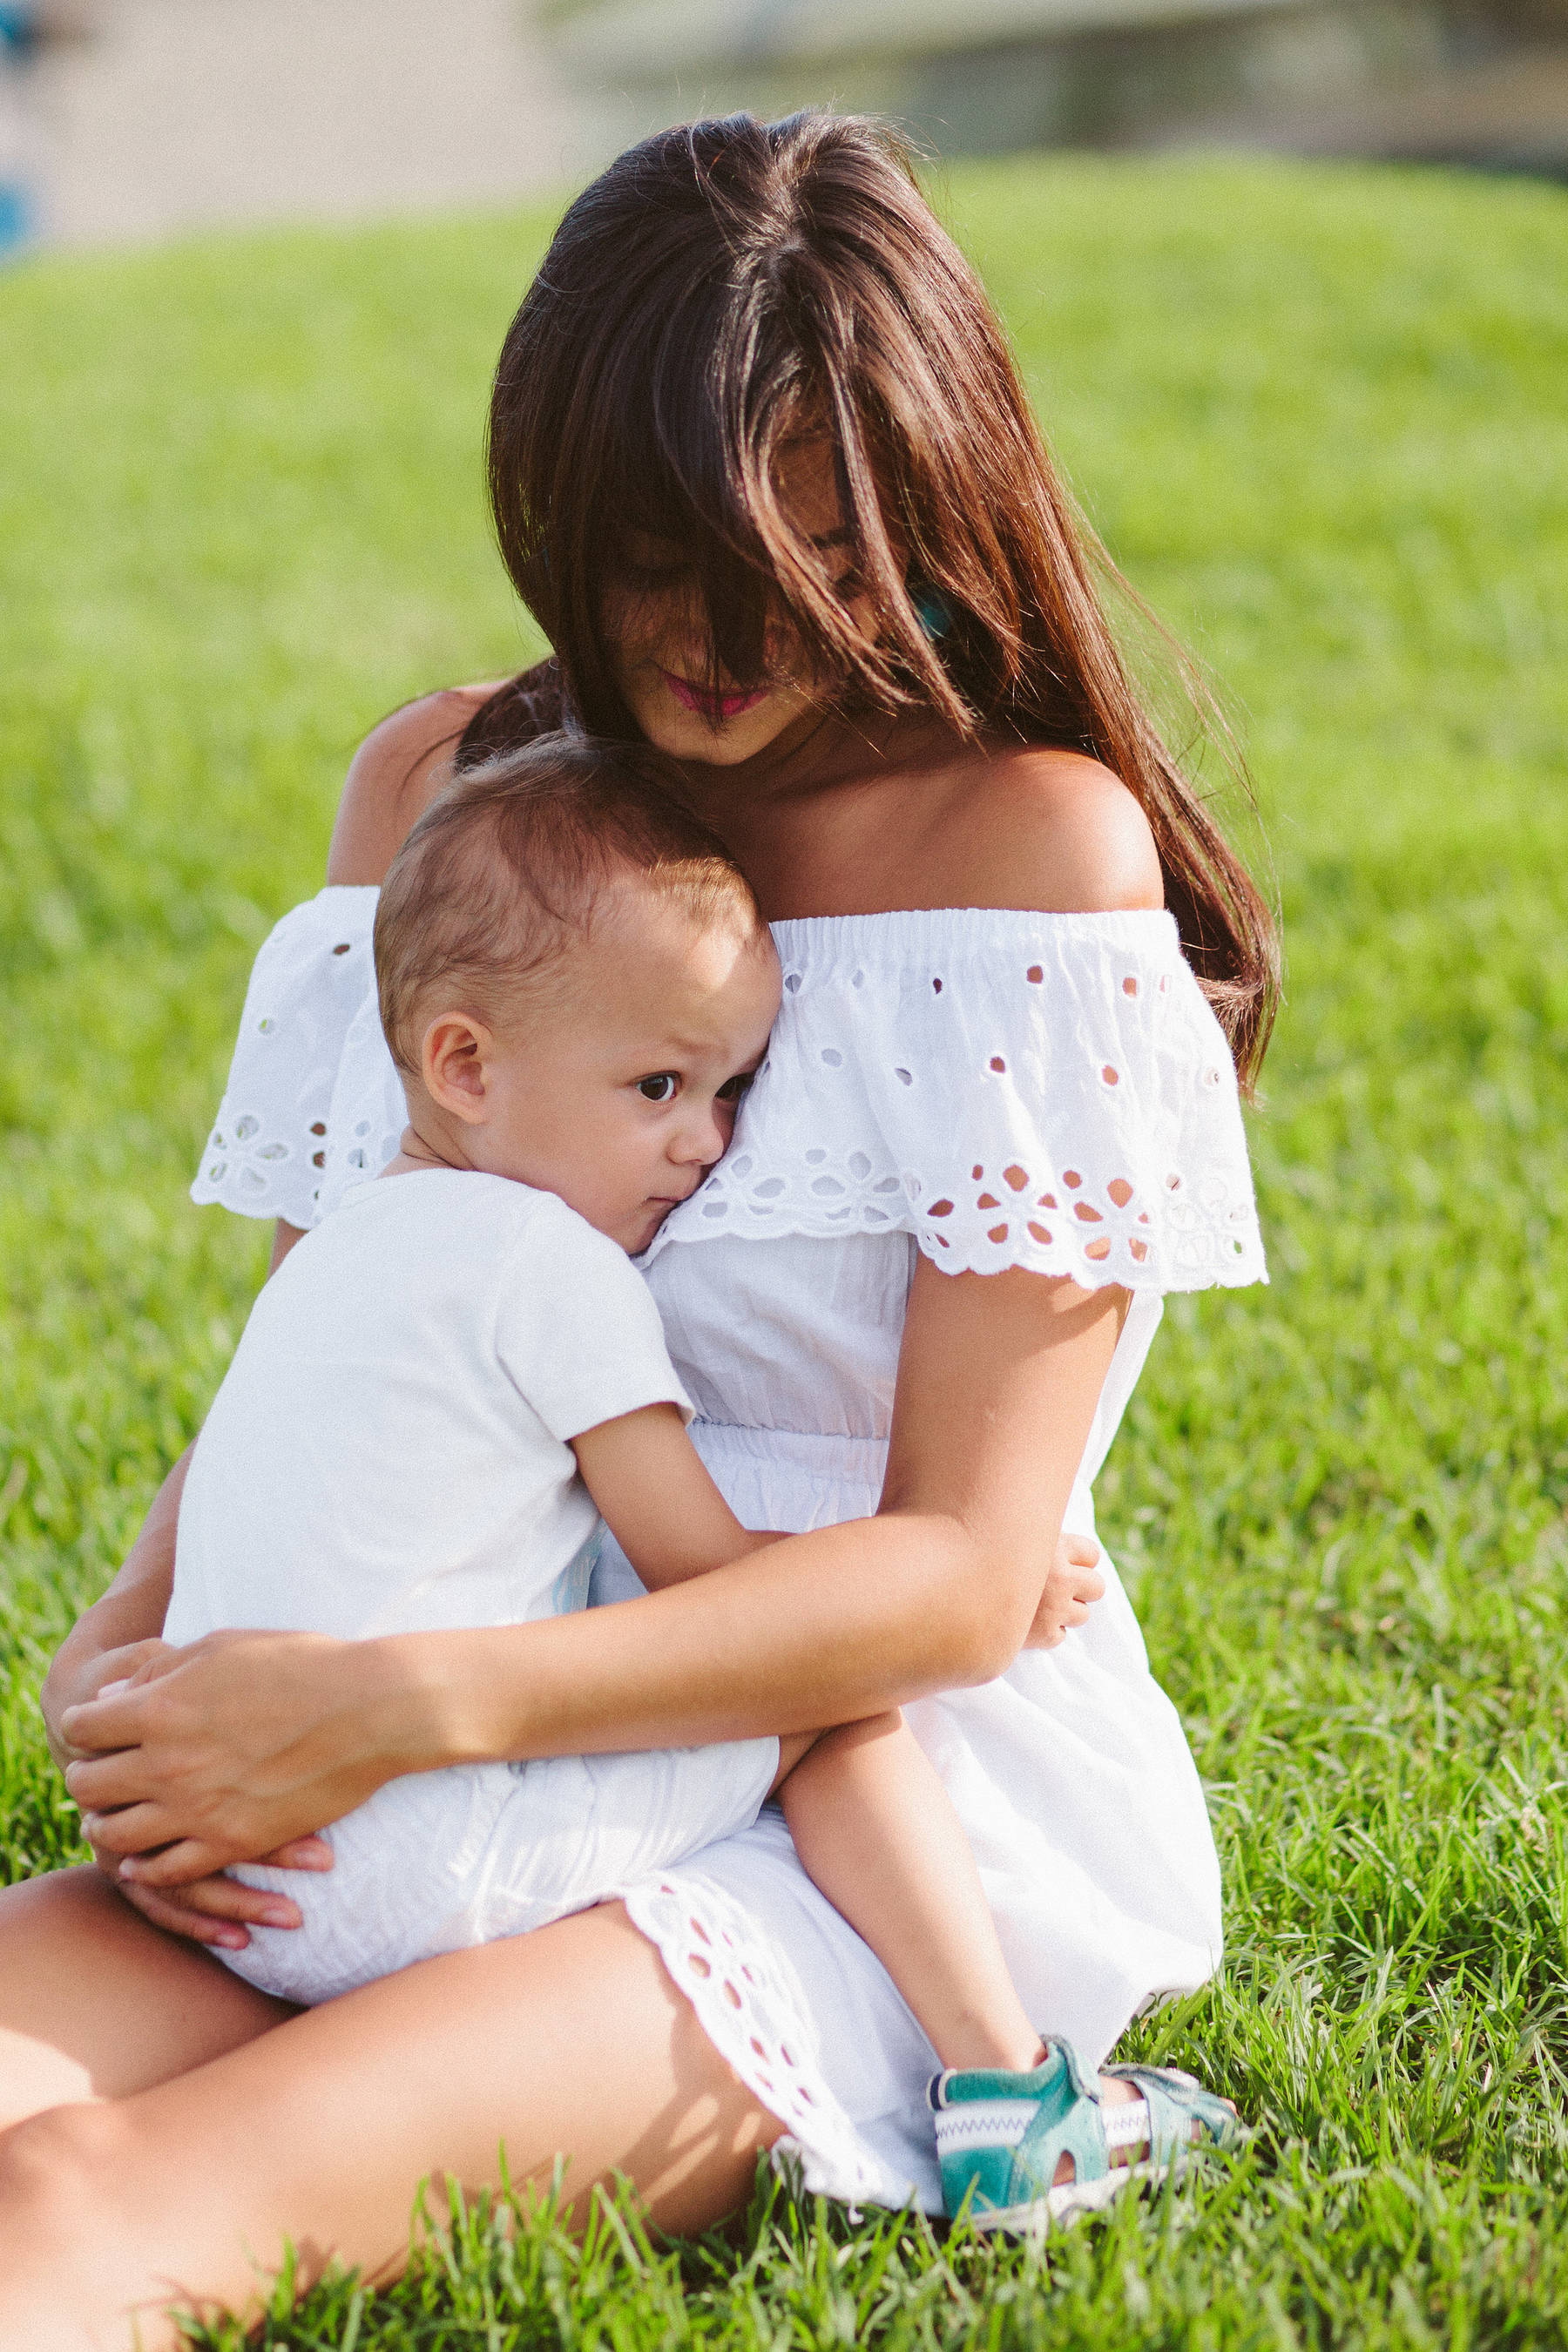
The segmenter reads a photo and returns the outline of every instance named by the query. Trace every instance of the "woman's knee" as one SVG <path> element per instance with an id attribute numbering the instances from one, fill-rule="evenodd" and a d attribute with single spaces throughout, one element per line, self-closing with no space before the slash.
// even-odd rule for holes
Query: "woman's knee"
<path id="1" fill-rule="evenodd" d="M 0 1890 L 0 1932 L 12 1921 L 45 1915 L 68 1919 L 73 1924 L 93 1924 L 125 1908 L 122 1901 L 100 1870 L 89 1864 L 73 1865 L 19 1880 Z"/>
<path id="2" fill-rule="evenodd" d="M 185 2336 L 163 2310 L 171 2294 L 145 2261 L 147 2152 L 134 2146 L 135 2134 L 124 2109 L 114 2104 L 82 2104 L 51 2109 L 0 2133 L 0 2352 L 85 2352 L 85 2347 L 134 2343 L 171 2347 Z"/>
<path id="3" fill-rule="evenodd" d="M 48 2110 L 0 2133 L 0 2227 L 8 2240 L 67 2246 L 102 2237 L 124 2185 L 135 2176 L 129 2126 L 117 2104 L 86 2102 Z"/>

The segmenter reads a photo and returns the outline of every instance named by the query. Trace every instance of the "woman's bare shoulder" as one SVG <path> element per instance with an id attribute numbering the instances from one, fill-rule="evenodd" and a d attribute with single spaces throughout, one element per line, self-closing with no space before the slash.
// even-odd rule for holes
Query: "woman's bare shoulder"
<path id="1" fill-rule="evenodd" d="M 340 803 L 328 856 L 327 880 L 335 884 L 379 884 L 407 832 L 450 774 L 453 754 L 470 719 L 498 689 L 493 683 L 437 691 L 416 698 L 382 719 L 362 742 L 350 765 Z"/>
<path id="2" fill-rule="evenodd" d="M 1087 755 L 1042 747 L 1019 746 L 993 751 L 957 775 L 928 850 L 945 903 L 1069 912 L 1159 909 L 1164 903 L 1161 864 L 1148 819 L 1132 792 L 1108 768 Z"/>

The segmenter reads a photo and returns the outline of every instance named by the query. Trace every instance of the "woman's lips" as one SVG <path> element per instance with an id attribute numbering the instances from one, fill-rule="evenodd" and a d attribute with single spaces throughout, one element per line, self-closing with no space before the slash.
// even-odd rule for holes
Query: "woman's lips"
<path id="1" fill-rule="evenodd" d="M 710 723 L 723 723 L 755 707 L 765 698 L 769 690 L 766 687 L 748 692 L 716 695 L 696 687 L 687 680 L 661 667 L 660 673 L 670 691 L 683 706 Z"/>

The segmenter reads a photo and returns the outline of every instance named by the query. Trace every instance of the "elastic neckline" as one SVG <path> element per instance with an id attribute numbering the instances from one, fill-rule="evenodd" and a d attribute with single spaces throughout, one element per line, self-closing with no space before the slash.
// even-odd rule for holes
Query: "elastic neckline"
<path id="1" fill-rule="evenodd" d="M 983 939 L 988 935 L 1012 939 L 1021 934 L 1038 938 L 1045 929 L 1070 937 L 1075 933 L 1128 946 L 1151 944 L 1151 927 L 1178 945 L 1174 919 L 1167 909 L 1091 910 L 1079 912 L 963 907 L 942 907 L 782 919 L 769 927 L 781 950 L 788 944 L 814 942 L 844 948 L 883 940 L 889 934 L 917 943 L 936 938 L 951 940 L 955 929 Z"/>

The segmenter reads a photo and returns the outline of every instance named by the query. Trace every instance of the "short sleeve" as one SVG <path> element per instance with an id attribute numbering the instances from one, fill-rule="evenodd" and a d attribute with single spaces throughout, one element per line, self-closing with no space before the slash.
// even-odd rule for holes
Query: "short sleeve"
<path id="1" fill-rule="evenodd" d="M 216 1203 L 254 1218 L 282 1218 L 304 1229 L 318 1223 L 318 1196 L 327 1156 L 330 1117 L 346 1039 L 376 1002 L 372 936 L 378 893 L 374 888 L 334 886 L 285 915 L 264 942 L 253 966 L 227 1085 L 190 1195 L 199 1204 Z"/>
<path id="2" fill-rule="evenodd" d="M 672 1402 L 689 1421 L 695 1411 L 670 1362 L 657 1307 L 643 1278 L 623 1250 L 551 1194 L 538 1194 L 521 1234 L 510 1249 L 500 1283 L 495 1346 L 503 1368 L 552 1436 L 563 1442 L 651 1403 Z"/>
<path id="3" fill-rule="evenodd" d="M 992 1272 L 1013 1266 L 1157 1294 L 1267 1280 L 1232 1055 L 1164 912 L 1038 916 L 1016 911 L 955 909 L 776 925 L 784 974 L 783 1008 L 762 1070 L 742 1108 L 730 1153 L 698 1193 L 667 1221 L 654 1250 L 726 1233 L 754 1237 L 902 1230 L 942 1270 Z"/>

